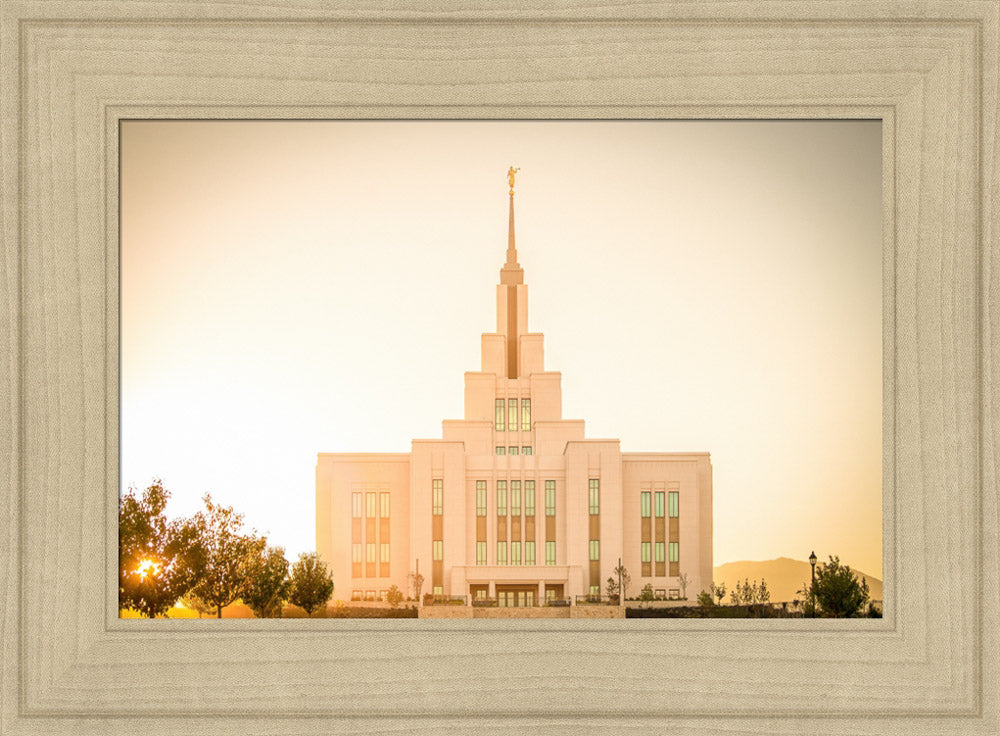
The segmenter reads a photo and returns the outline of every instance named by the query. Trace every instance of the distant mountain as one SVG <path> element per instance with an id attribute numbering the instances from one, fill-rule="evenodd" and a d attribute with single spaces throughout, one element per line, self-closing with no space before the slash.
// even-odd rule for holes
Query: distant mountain
<path id="1" fill-rule="evenodd" d="M 713 569 L 714 582 L 718 584 L 725 583 L 727 591 L 726 601 L 737 583 L 741 583 L 746 579 L 758 581 L 762 578 L 766 580 L 772 602 L 791 601 L 799 597 L 797 593 L 810 579 L 811 569 L 808 561 L 781 557 L 777 559 L 762 561 L 739 561 L 722 564 Z M 852 571 L 864 577 L 868 582 L 871 599 L 876 600 L 883 600 L 883 585 L 882 580 L 866 574 L 852 567 Z"/>

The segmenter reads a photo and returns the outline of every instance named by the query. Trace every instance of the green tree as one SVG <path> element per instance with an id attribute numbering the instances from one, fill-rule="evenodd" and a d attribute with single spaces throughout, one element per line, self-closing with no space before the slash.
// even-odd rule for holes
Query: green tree
<path id="1" fill-rule="evenodd" d="M 193 593 L 189 593 L 181 598 L 181 602 L 189 609 L 197 611 L 200 619 L 204 614 L 210 614 L 215 611 L 215 606 L 203 600 Z"/>
<path id="2" fill-rule="evenodd" d="M 653 588 L 651 583 L 647 583 L 642 589 L 640 593 L 639 600 L 642 601 L 651 601 L 655 599 Z"/>
<path id="3" fill-rule="evenodd" d="M 679 576 L 679 581 L 681 588 L 681 597 L 685 599 L 688 597 L 686 592 L 689 579 L 687 574 L 684 573 Z"/>
<path id="4" fill-rule="evenodd" d="M 810 583 L 806 582 L 796 593 L 801 599 L 803 603 L 803 615 L 806 617 L 813 617 L 815 612 L 811 591 Z M 796 598 L 793 603 L 797 604 L 800 598 Z"/>
<path id="5" fill-rule="evenodd" d="M 418 572 L 412 572 L 408 574 L 408 580 L 413 593 L 414 600 L 416 600 L 419 605 L 421 592 L 424 581 L 424 576 Z"/>
<path id="6" fill-rule="evenodd" d="M 762 606 L 770 602 L 770 592 L 767 587 L 765 579 L 763 577 L 756 592 L 756 603 Z"/>
<path id="7" fill-rule="evenodd" d="M 697 597 L 697 602 L 699 606 L 704 607 L 713 607 L 715 604 L 712 594 L 706 591 L 701 591 Z"/>
<path id="8" fill-rule="evenodd" d="M 316 553 L 302 553 L 292 568 L 291 579 L 291 589 L 289 595 L 290 602 L 304 609 L 309 617 L 317 609 L 328 601 L 334 592 L 334 581 L 325 563 L 321 561 Z"/>
<path id="9" fill-rule="evenodd" d="M 815 576 L 815 582 L 804 590 L 808 606 L 815 596 L 816 607 L 825 615 L 835 617 L 852 617 L 861 614 L 870 597 L 869 587 L 863 576 L 859 578 L 847 565 L 842 565 L 838 556 L 830 555 L 828 563 L 817 565 Z"/>
<path id="10" fill-rule="evenodd" d="M 721 605 L 726 593 L 726 586 L 724 582 L 718 585 L 713 582 L 710 587 L 710 593 L 716 600 L 718 605 Z"/>
<path id="11" fill-rule="evenodd" d="M 168 521 L 164 512 L 170 494 L 158 478 L 138 496 L 133 488 L 119 498 L 119 607 L 135 609 L 150 618 L 163 614 L 190 589 L 199 570 L 201 561 L 196 543 L 197 531 L 191 522 L 183 520 Z"/>
<path id="12" fill-rule="evenodd" d="M 745 579 L 742 585 L 737 582 L 737 588 L 739 596 L 739 602 L 744 605 L 752 605 L 756 603 L 757 595 L 757 584 L 755 580 L 752 585 L 748 579 Z"/>
<path id="13" fill-rule="evenodd" d="M 386 599 L 391 608 L 397 608 L 400 603 L 403 599 L 403 594 L 394 583 L 387 591 Z"/>
<path id="14" fill-rule="evenodd" d="M 614 577 L 608 577 L 606 584 L 606 595 L 610 598 L 615 598 L 618 594 L 618 580 Z"/>
<path id="15" fill-rule="evenodd" d="M 616 584 L 615 587 L 617 592 L 617 582 L 620 578 L 622 587 L 621 596 L 621 600 L 626 599 L 628 589 L 631 579 L 629 572 L 622 563 L 613 569 L 614 579 Z"/>
<path id="16" fill-rule="evenodd" d="M 242 533 L 243 515 L 234 511 L 232 507 L 224 507 L 214 503 L 208 493 L 202 498 L 206 509 L 197 513 L 193 519 L 197 532 L 197 544 L 201 547 L 204 564 L 192 593 L 216 609 L 218 619 L 222 617 L 222 609 L 237 600 L 244 591 L 250 572 L 266 546 L 266 540 L 255 535 Z"/>
<path id="17" fill-rule="evenodd" d="M 254 613 L 258 618 L 281 617 L 282 603 L 287 597 L 290 589 L 289 570 L 289 562 L 285 557 L 283 547 L 268 547 L 248 563 L 246 581 L 240 596 L 242 600 Z"/>

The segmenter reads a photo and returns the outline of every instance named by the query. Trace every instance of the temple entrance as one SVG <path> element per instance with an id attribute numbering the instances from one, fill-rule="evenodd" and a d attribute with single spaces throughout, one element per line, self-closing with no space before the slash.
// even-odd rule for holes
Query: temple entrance
<path id="1" fill-rule="evenodd" d="M 496 589 L 497 603 L 498 607 L 534 607 L 537 602 L 537 586 L 521 585 L 497 585 Z"/>

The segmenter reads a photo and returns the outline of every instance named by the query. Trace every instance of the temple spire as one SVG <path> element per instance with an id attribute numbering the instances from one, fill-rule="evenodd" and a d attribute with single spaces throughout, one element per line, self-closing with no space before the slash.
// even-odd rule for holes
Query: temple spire
<path id="1" fill-rule="evenodd" d="M 506 261 L 501 271 L 501 284 L 523 284 L 523 271 L 517 261 L 517 255 L 515 245 L 514 216 L 514 206 L 513 202 L 515 173 L 520 170 L 511 166 L 508 170 L 507 175 L 509 187 L 509 211 L 508 244 L 506 255 Z"/>

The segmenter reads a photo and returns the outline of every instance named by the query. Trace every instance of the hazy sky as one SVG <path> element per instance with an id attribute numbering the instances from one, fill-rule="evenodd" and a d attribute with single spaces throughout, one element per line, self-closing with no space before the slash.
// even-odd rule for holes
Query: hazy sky
<path id="1" fill-rule="evenodd" d="M 463 418 L 463 372 L 480 369 L 480 334 L 495 331 L 495 290 L 506 249 L 508 165 L 519 166 L 515 201 L 518 256 L 529 288 L 529 331 L 545 333 L 545 369 L 563 371 L 563 417 L 586 420 L 587 437 L 621 439 L 622 451 L 710 451 L 714 470 L 714 562 L 837 554 L 849 564 L 881 578 L 881 130 L 879 122 L 424 122 L 129 122 L 122 125 L 122 488 L 160 478 L 173 495 L 168 514 L 190 515 L 204 493 L 245 513 L 247 523 L 294 556 L 315 548 L 314 471 L 317 452 L 409 452 L 411 439 L 441 437 L 441 420 Z"/>

